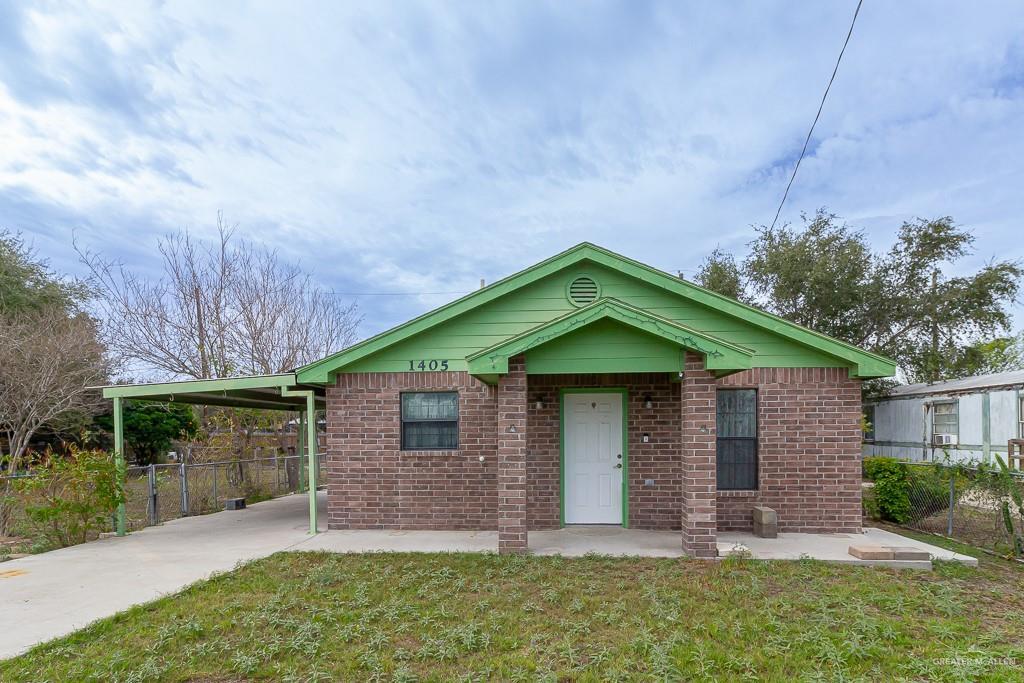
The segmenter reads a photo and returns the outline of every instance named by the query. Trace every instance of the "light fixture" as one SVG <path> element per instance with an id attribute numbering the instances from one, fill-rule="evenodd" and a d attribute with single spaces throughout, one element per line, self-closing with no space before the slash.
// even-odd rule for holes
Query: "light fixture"
<path id="1" fill-rule="evenodd" d="M 643 403 L 645 409 L 653 409 L 653 402 L 651 394 L 648 393 L 644 395 L 644 405 Z"/>
<path id="2" fill-rule="evenodd" d="M 535 398 L 534 406 L 537 411 L 542 410 L 544 406 L 543 398 L 543 394 L 538 394 Z"/>
<path id="3" fill-rule="evenodd" d="M 507 430 L 508 433 L 517 433 L 517 430 L 514 424 L 510 425 Z"/>

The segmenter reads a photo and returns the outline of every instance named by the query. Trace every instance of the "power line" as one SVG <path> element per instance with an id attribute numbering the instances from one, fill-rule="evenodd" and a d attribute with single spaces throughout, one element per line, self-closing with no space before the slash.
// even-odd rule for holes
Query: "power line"
<path id="1" fill-rule="evenodd" d="M 416 292 L 330 292 L 334 296 L 351 296 L 355 297 L 360 296 L 418 296 L 441 295 L 464 295 L 470 292 L 464 291 Z"/>
<path id="2" fill-rule="evenodd" d="M 787 197 L 807 148 L 815 127 L 819 119 L 832 84 L 835 79 L 840 64 L 852 34 L 863 0 L 858 1 L 847 35 L 828 84 L 825 90 L 815 117 L 808 133 L 797 161 L 772 224 L 772 229 L 776 225 Z"/>

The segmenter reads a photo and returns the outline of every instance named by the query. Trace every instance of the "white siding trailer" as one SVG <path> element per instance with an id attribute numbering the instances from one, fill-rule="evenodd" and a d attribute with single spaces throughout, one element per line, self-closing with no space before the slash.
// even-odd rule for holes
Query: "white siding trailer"
<path id="1" fill-rule="evenodd" d="M 870 426 L 864 435 L 863 452 L 864 456 L 886 456 L 915 461 L 942 461 L 947 455 L 954 462 L 993 462 L 992 454 L 999 453 L 1005 461 L 1009 440 L 1024 438 L 1024 371 L 1013 371 L 930 384 L 918 384 L 896 387 L 886 397 L 865 403 L 865 414 Z"/>

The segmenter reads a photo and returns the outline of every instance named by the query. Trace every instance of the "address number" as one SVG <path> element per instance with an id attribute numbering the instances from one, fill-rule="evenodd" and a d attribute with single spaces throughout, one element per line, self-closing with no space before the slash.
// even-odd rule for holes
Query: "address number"
<path id="1" fill-rule="evenodd" d="M 446 371 L 449 367 L 449 360 L 442 360 L 432 359 L 430 360 L 409 360 L 409 371 Z"/>

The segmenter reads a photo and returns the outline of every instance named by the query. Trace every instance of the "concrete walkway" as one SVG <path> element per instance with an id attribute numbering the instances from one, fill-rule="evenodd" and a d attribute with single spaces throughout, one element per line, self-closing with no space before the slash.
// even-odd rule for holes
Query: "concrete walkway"
<path id="1" fill-rule="evenodd" d="M 286 550 L 320 550 L 342 552 L 407 551 L 432 552 L 494 552 L 498 548 L 496 531 L 333 531 L 313 536 L 308 535 L 308 497 L 293 495 L 252 505 L 244 511 L 219 513 L 176 520 L 119 538 L 109 538 L 0 564 L 0 659 L 14 656 L 39 643 L 68 634 L 96 620 L 180 590 L 215 573 L 232 570 L 237 564 Z M 626 556 L 675 557 L 682 555 L 679 532 L 629 530 L 611 526 L 574 526 L 559 530 L 530 532 L 529 547 L 534 554 L 576 556 L 591 553 Z M 780 534 L 777 540 L 755 539 L 750 534 L 719 534 L 719 548 L 727 552 L 739 544 L 746 545 L 753 556 L 765 559 L 794 559 L 805 556 L 835 561 L 856 561 L 845 553 L 853 535 Z M 869 530 L 893 537 L 867 540 L 928 547 L 939 558 L 953 553 L 879 530 Z M 324 492 L 319 494 L 320 520 L 326 520 Z M 948 559 L 973 561 L 960 555 Z"/>

